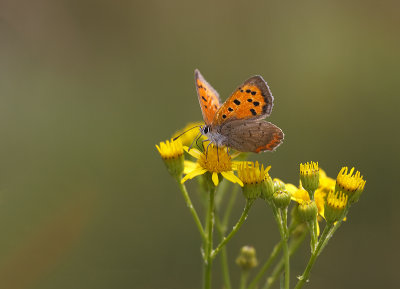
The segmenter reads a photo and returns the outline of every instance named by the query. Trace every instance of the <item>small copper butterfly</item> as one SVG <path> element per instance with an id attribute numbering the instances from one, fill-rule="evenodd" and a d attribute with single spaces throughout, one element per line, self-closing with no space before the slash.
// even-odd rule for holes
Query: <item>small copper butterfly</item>
<path id="1" fill-rule="evenodd" d="M 229 147 L 241 152 L 253 152 L 258 153 L 264 151 L 272 151 L 281 144 L 284 137 L 282 130 L 273 124 L 263 120 L 271 114 L 274 99 L 268 86 L 264 79 L 258 75 L 252 77 L 247 80 L 235 90 L 229 98 L 221 105 L 219 95 L 216 91 L 205 79 L 197 69 L 195 71 L 195 83 L 198 97 L 205 125 L 200 127 L 200 132 L 212 143 L 218 146 L 224 146 Z"/>

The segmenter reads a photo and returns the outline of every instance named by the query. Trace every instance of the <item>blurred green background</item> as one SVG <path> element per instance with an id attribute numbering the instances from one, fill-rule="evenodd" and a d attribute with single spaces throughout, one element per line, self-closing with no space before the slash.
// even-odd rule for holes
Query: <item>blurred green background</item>
<path id="1" fill-rule="evenodd" d="M 316 1 L 191 1 L 90 1 L 64 0 L 4 1 L 0 1 L 0 271 L 1 289 L 28 288 L 200 288 L 201 278 L 200 240 L 193 222 L 175 183 L 169 176 L 154 146 L 191 121 L 202 119 L 192 76 L 197 67 L 224 99 L 245 79 L 258 73 L 267 80 L 275 97 L 275 105 L 270 120 L 285 131 L 285 142 L 277 151 L 251 157 L 272 166 L 271 175 L 297 184 L 299 162 L 315 160 L 334 178 L 342 165 L 355 166 L 367 179 L 366 189 L 360 201 L 351 209 L 348 221 L 341 228 L 318 260 L 307 288 L 394 288 L 398 286 L 399 202 L 398 182 L 400 138 L 399 134 L 400 24 L 398 1 Z M 262 262 L 280 237 L 270 211 L 262 202 L 257 202 L 241 231 L 232 241 L 229 249 L 233 282 L 238 282 L 238 271 L 233 261 L 242 245 L 254 245 Z M 303 271 L 309 253 L 306 243 L 292 261 L 293 279 Z M 239 217 L 244 201 L 239 197 L 233 218 Z M 221 288 L 221 278 L 216 264 L 215 288 Z M 196 189 L 192 180 L 188 189 Z"/>

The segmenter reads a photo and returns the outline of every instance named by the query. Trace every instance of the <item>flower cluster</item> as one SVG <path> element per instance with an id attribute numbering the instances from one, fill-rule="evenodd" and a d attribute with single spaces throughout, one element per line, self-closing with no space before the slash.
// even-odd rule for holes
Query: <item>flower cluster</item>
<path id="1" fill-rule="evenodd" d="M 215 257 L 237 232 L 247 218 L 250 208 L 257 199 L 262 200 L 270 206 L 281 236 L 281 242 L 279 248 L 283 250 L 284 278 L 284 287 L 289 289 L 289 253 L 288 240 L 297 236 L 296 231 L 304 235 L 307 227 L 310 234 L 311 257 L 308 266 L 312 267 L 313 263 L 334 233 L 346 218 L 351 205 L 358 201 L 365 187 L 366 181 L 359 171 L 354 168 L 342 167 L 335 180 L 328 176 L 324 170 L 320 168 L 318 162 L 300 163 L 298 186 L 291 184 L 270 176 L 271 166 L 245 160 L 247 156 L 238 152 L 233 152 L 228 148 L 215 146 L 203 138 L 197 129 L 192 129 L 202 125 L 198 123 L 192 123 L 174 135 L 174 139 L 163 142 L 156 146 L 169 172 L 177 181 L 203 240 L 203 253 L 205 276 L 209 285 L 211 263 Z M 242 214 L 238 221 L 227 236 L 222 237 L 221 241 L 213 250 L 213 232 L 215 217 L 218 222 L 220 234 L 224 235 L 230 210 L 231 201 L 225 214 L 224 220 L 220 220 L 216 210 L 227 186 L 219 186 L 224 179 L 241 188 L 246 204 Z M 209 193 L 206 223 L 204 227 L 197 214 L 185 186 L 186 181 L 199 177 L 200 182 Z M 243 271 L 243 276 L 247 276 L 247 271 L 255 267 L 258 262 L 255 256 L 255 249 L 245 245 L 236 261 Z M 311 269 L 307 269 L 299 279 L 296 288 L 300 288 L 308 277 Z M 295 202 L 292 212 L 290 227 L 288 220 L 288 211 L 291 201 Z M 255 288 L 262 273 L 259 273 L 248 288 Z M 320 235 L 320 223 L 326 220 L 322 231 Z M 273 255 L 280 250 L 274 248 Z M 218 201 L 214 196 L 218 193 Z M 268 282 L 275 279 L 267 278 Z M 241 281 L 246 283 L 246 278 Z"/>

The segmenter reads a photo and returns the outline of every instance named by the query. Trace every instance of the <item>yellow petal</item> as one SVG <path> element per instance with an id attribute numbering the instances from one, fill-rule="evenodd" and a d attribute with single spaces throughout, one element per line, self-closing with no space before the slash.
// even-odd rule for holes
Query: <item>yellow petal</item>
<path id="1" fill-rule="evenodd" d="M 249 161 L 232 161 L 232 168 L 233 170 L 237 170 L 240 165 L 245 166 L 247 162 L 248 165 L 252 165 L 253 163 Z"/>
<path id="2" fill-rule="evenodd" d="M 185 160 L 184 163 L 184 174 L 188 174 L 197 168 L 197 163 L 195 163 L 191 161 Z"/>
<path id="3" fill-rule="evenodd" d="M 286 186 L 285 187 L 288 192 L 292 195 L 298 190 L 298 189 L 295 185 L 288 183 L 284 185 Z"/>
<path id="4" fill-rule="evenodd" d="M 189 149 L 189 148 L 185 146 L 186 147 L 183 147 L 186 152 L 189 153 L 189 154 L 197 159 L 199 159 L 201 157 L 202 153 L 198 150 L 194 148 L 191 148 L 190 152 Z"/>
<path id="5" fill-rule="evenodd" d="M 326 193 L 323 191 L 318 189 L 315 191 L 314 198 L 318 209 L 318 213 L 322 216 L 324 216 L 324 212 L 325 200 Z"/>
<path id="6" fill-rule="evenodd" d="M 199 175 L 204 174 L 207 170 L 200 167 L 197 168 L 185 176 L 181 181 L 181 183 L 184 183 L 186 180 L 191 179 Z"/>
<path id="7" fill-rule="evenodd" d="M 216 172 L 213 172 L 212 176 L 212 180 L 215 186 L 218 186 L 219 182 L 218 175 Z"/>
<path id="8" fill-rule="evenodd" d="M 310 200 L 308 193 L 303 189 L 298 189 L 298 190 L 294 192 L 291 196 L 291 199 L 299 203 Z"/>
<path id="9" fill-rule="evenodd" d="M 234 183 L 238 183 L 239 185 L 243 187 L 243 182 L 232 172 L 234 171 L 228 171 L 226 172 L 221 172 L 222 176 L 226 179 Z"/>

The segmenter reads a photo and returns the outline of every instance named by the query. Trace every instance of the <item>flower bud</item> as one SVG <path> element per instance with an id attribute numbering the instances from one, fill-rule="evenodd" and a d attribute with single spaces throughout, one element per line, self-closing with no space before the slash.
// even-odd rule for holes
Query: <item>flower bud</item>
<path id="1" fill-rule="evenodd" d="M 316 217 L 318 213 L 318 209 L 316 204 L 315 201 L 311 200 L 307 201 L 304 201 L 298 205 L 298 212 L 301 220 L 305 221 L 303 222 L 308 222 L 314 220 Z"/>
<path id="2" fill-rule="evenodd" d="M 272 199 L 274 203 L 277 208 L 284 209 L 288 207 L 290 203 L 291 197 L 289 193 L 285 190 L 278 190 L 278 191 L 274 193 Z"/>
<path id="3" fill-rule="evenodd" d="M 274 182 L 270 176 L 268 175 L 267 175 L 264 180 L 261 192 L 264 199 L 269 201 L 271 199 L 274 192 L 275 191 L 274 186 Z"/>
<path id="4" fill-rule="evenodd" d="M 285 183 L 279 179 L 278 178 L 274 178 L 273 182 L 274 184 L 274 192 L 278 191 L 279 190 L 284 190 L 285 188 Z"/>
<path id="5" fill-rule="evenodd" d="M 237 259 L 236 258 L 236 263 L 242 270 L 246 271 L 255 267 L 259 264 L 258 263 L 256 256 L 256 251 L 254 247 L 248 246 L 243 246 Z"/>

